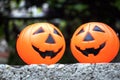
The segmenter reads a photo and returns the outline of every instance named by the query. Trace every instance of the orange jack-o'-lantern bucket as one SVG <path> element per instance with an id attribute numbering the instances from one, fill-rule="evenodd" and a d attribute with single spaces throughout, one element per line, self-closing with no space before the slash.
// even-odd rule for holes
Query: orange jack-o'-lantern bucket
<path id="1" fill-rule="evenodd" d="M 57 28 L 53 25 L 49 23 L 34 23 L 36 24 L 32 24 L 24 28 L 21 32 L 17 40 L 16 46 L 17 50 L 17 51 L 19 55 L 22 59 L 22 60 L 28 64 L 53 64 L 59 61 L 63 55 L 65 50 L 65 41 L 63 36 L 59 29 Z"/>
<path id="2" fill-rule="evenodd" d="M 88 63 L 92 63 L 105 62 L 109 62 L 113 60 L 117 54 L 119 49 L 119 40 L 116 34 L 113 30 L 112 28 L 107 25 L 103 23 L 97 22 L 91 22 L 84 24 L 79 27 L 74 33 L 71 40 L 71 50 L 73 55 L 79 62 Z"/>

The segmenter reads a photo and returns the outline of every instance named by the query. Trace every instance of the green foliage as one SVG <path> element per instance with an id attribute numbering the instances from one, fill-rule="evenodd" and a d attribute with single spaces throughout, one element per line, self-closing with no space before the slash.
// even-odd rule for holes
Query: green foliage
<path id="1" fill-rule="evenodd" d="M 74 10 L 80 12 L 81 12 L 86 9 L 88 8 L 88 6 L 84 4 L 79 3 L 77 4 L 68 6 L 68 10 Z"/>
<path id="2" fill-rule="evenodd" d="M 4 30 L 2 25 L 0 25 L 0 38 L 3 38 L 4 36 Z"/>
<path id="3" fill-rule="evenodd" d="M 120 0 L 115 0 L 115 2 L 111 4 L 113 5 L 119 9 L 120 11 Z"/>

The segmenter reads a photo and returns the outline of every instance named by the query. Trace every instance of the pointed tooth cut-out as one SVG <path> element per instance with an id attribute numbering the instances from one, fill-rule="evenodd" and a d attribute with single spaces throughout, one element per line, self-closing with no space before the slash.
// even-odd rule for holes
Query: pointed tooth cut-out
<path id="1" fill-rule="evenodd" d="M 97 49 L 101 46 L 99 45 L 97 45 L 93 48 Z"/>

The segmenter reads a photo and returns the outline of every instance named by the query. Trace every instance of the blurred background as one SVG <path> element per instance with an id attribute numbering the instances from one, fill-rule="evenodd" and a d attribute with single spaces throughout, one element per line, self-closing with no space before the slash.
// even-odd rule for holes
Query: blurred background
<path id="1" fill-rule="evenodd" d="M 62 58 L 58 63 L 68 63 L 66 64 L 73 63 L 77 63 L 77 61 L 72 55 L 69 47 L 70 43 L 70 38 L 71 40 L 72 35 L 77 28 L 82 24 L 93 21 L 102 22 L 107 24 L 113 28 L 115 30 L 119 38 L 120 28 L 120 0 L 0 0 L 0 63 L 3 64 L 18 65 L 22 65 L 26 64 L 21 60 L 16 51 L 16 42 L 17 36 L 23 28 L 24 28 L 28 25 L 38 22 L 49 22 L 55 25 L 60 29 L 64 36 L 66 41 L 66 50 L 63 57 Z M 117 57 L 111 62 L 119 62 L 120 60 L 120 56 L 118 53 Z"/>

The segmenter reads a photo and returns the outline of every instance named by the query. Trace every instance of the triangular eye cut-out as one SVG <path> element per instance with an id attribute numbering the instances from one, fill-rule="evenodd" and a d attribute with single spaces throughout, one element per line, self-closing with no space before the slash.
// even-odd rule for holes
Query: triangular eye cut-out
<path id="1" fill-rule="evenodd" d="M 96 26 L 95 26 L 93 30 L 94 31 L 104 32 L 106 31 L 103 31 L 100 27 Z"/>
<path id="2" fill-rule="evenodd" d="M 84 32 L 84 29 L 81 29 L 77 34 L 78 36 L 79 34 Z"/>
<path id="3" fill-rule="evenodd" d="M 54 28 L 54 33 L 60 36 L 62 35 L 55 29 Z"/>
<path id="4" fill-rule="evenodd" d="M 44 32 L 43 28 L 41 26 L 38 30 L 33 33 L 33 35 L 36 34 Z"/>

